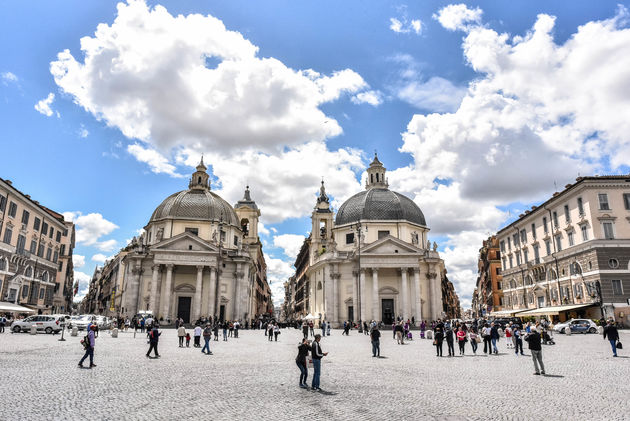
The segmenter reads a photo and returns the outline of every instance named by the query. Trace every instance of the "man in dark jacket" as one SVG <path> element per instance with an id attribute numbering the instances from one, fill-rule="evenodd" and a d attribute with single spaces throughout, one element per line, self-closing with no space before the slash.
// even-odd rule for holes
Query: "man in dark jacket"
<path id="1" fill-rule="evenodd" d="M 311 353 L 313 361 L 313 366 L 314 370 L 312 384 L 312 390 L 321 391 L 320 386 L 319 388 L 321 365 L 321 360 L 323 356 L 327 356 L 329 354 L 327 352 L 323 352 L 320 345 L 321 335 L 317 334 L 312 344 Z"/>
<path id="2" fill-rule="evenodd" d="M 146 357 L 150 357 L 150 354 L 153 349 L 155 357 L 155 358 L 159 358 L 160 356 L 158 352 L 158 346 L 159 336 L 162 334 L 158 330 L 159 323 L 155 322 L 152 329 L 149 334 L 150 347 L 146 354 Z"/>
<path id="3" fill-rule="evenodd" d="M 498 354 L 498 350 L 497 343 L 500 337 L 498 329 L 500 327 L 492 322 L 490 331 L 491 341 L 493 348 L 495 354 Z"/>
<path id="4" fill-rule="evenodd" d="M 617 357 L 617 347 L 616 345 L 619 338 L 618 331 L 614 324 L 612 320 L 609 320 L 606 327 L 604 328 L 603 335 L 604 339 L 608 338 L 612 348 L 613 353 L 613 357 Z"/>
<path id="5" fill-rule="evenodd" d="M 529 347 L 534 363 L 535 371 L 535 375 L 545 374 L 545 370 L 542 358 L 541 336 L 536 329 L 532 329 L 531 333 L 530 333 L 524 338 L 528 343 Z"/>
<path id="6" fill-rule="evenodd" d="M 370 334 L 372 346 L 373 357 L 380 357 L 380 335 L 381 337 L 380 331 L 379 331 L 377 326 L 374 326 Z"/>

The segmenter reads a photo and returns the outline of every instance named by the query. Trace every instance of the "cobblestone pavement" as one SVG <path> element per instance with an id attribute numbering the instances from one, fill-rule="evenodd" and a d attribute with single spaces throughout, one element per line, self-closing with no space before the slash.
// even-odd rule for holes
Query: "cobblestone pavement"
<path id="1" fill-rule="evenodd" d="M 381 341 L 381 358 L 372 358 L 369 337 L 354 331 L 348 338 L 337 331 L 322 340 L 322 348 L 330 354 L 323 359 L 321 385 L 323 393 L 300 389 L 298 385 L 299 372 L 294 362 L 301 333 L 295 329 L 283 330 L 277 342 L 268 342 L 262 330 L 240 332 L 240 338 L 210 343 L 214 355 L 205 356 L 196 348 L 179 348 L 174 329 L 166 329 L 160 340 L 160 359 L 146 359 L 145 354 L 148 347 L 144 335 L 122 332 L 117 339 L 102 331 L 96 343 L 95 360 L 97 367 L 91 370 L 78 368 L 77 363 L 83 352 L 78 337 L 67 336 L 67 342 L 58 342 L 59 336 L 0 333 L 0 383 L 4 392 L 0 420 L 86 419 L 99 420 L 153 420 L 201 417 L 214 420 L 278 420 L 293 419 L 376 420 L 392 419 L 399 420 L 630 420 L 630 351 L 622 350 L 619 358 L 612 358 L 609 343 L 597 335 L 556 335 L 557 345 L 542 348 L 548 376 L 535 376 L 531 357 L 516 356 L 500 341 L 500 355 L 494 356 L 436 357 L 430 340 L 415 340 L 404 346 L 397 345 L 386 330 Z M 621 339 L 630 348 L 630 332 L 621 332 Z M 309 369 L 309 385 L 313 375 Z"/>

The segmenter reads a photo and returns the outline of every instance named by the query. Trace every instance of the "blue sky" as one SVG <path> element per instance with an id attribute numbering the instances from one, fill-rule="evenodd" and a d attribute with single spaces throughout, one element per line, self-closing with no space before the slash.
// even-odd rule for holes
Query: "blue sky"
<path id="1" fill-rule="evenodd" d="M 231 203 L 239 199 L 247 183 L 262 210 L 263 238 L 276 303 L 282 298 L 281 283 L 290 274 L 293 258 L 310 226 L 309 217 L 322 176 L 336 207 L 361 188 L 362 173 L 375 149 L 388 169 L 391 188 L 412 197 L 423 211 L 461 298 L 468 305 L 476 277 L 475 261 L 482 239 L 530 206 L 581 174 L 628 172 L 630 96 L 630 41 L 627 2 L 584 1 L 428 2 L 345 2 L 243 1 L 217 2 L 44 2 L 6 1 L 0 19 L 0 72 L 1 176 L 42 203 L 75 219 L 80 232 L 76 263 L 82 291 L 95 266 L 113 254 L 145 225 L 155 207 L 168 195 L 183 188 L 202 152 L 212 171 L 214 189 Z"/>

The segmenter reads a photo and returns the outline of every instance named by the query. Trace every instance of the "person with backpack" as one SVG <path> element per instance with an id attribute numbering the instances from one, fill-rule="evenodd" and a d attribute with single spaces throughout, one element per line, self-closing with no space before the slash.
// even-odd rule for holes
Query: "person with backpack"
<path id="1" fill-rule="evenodd" d="M 154 322 L 153 327 L 149 334 L 149 339 L 150 347 L 146 354 L 146 357 L 150 357 L 150 354 L 153 349 L 155 357 L 155 358 L 159 358 L 160 356 L 158 352 L 158 347 L 159 337 L 162 333 L 158 331 L 159 324 L 156 322 Z"/>
<path id="2" fill-rule="evenodd" d="M 296 358 L 296 363 L 300 371 L 300 388 L 307 388 L 307 383 L 306 383 L 308 375 L 307 364 L 307 360 L 308 354 L 311 349 L 310 342 L 307 338 L 303 338 L 301 343 L 298 347 L 298 354 Z"/>
<path id="3" fill-rule="evenodd" d="M 441 357 L 442 357 L 442 349 L 444 337 L 444 335 L 441 329 L 442 328 L 437 327 L 435 330 L 434 339 L 433 343 L 436 348 L 436 356 Z"/>
<path id="4" fill-rule="evenodd" d="M 370 338 L 371 340 L 373 357 L 380 357 L 380 337 L 381 335 L 379 330 L 377 326 L 374 326 L 371 331 L 370 334 Z"/>
<path id="5" fill-rule="evenodd" d="M 202 333 L 202 328 L 198 325 L 197 325 L 194 330 L 194 347 L 198 348 L 202 346 L 200 344 L 200 340 Z"/>
<path id="6" fill-rule="evenodd" d="M 451 328 L 447 326 L 445 329 L 444 334 L 447 345 L 448 351 L 448 356 L 450 357 L 455 356 L 454 347 L 454 343 L 453 332 Z"/>
<path id="7" fill-rule="evenodd" d="M 201 351 L 202 353 L 206 353 L 203 351 L 207 349 L 207 355 L 212 355 L 212 351 L 211 353 L 209 346 L 209 343 L 211 339 L 212 331 L 210 323 L 207 323 L 205 328 L 203 332 L 203 336 L 205 344 Z"/>
<path id="8" fill-rule="evenodd" d="M 93 361 L 94 357 L 95 337 L 95 331 L 96 325 L 91 325 L 89 330 L 88 330 L 87 334 L 81 342 L 84 345 L 85 353 L 82 358 L 79 362 L 77 367 L 83 368 L 83 361 L 89 356 L 90 362 L 89 368 L 97 367 L 96 366 Z"/>

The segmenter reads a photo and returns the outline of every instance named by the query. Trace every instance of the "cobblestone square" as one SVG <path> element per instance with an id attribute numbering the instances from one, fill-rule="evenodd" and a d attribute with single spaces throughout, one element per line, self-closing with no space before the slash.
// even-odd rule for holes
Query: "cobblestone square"
<path id="1" fill-rule="evenodd" d="M 58 342 L 59 335 L 0 334 L 0 381 L 4 391 L 1 420 L 67 420 L 82 419 L 105 420 L 150 420 L 195 418 L 221 420 L 333 419 L 338 420 L 461 420 L 630 420 L 630 359 L 626 350 L 620 351 L 620 358 L 613 358 L 608 342 L 599 335 L 555 335 L 556 345 L 542 348 L 547 376 L 535 376 L 529 352 L 525 349 L 526 356 L 516 356 L 500 341 L 498 356 L 473 355 L 468 344 L 466 357 L 437 358 L 430 340 L 414 340 L 403 346 L 397 345 L 386 330 L 381 341 L 381 358 L 372 358 L 369 337 L 354 331 L 346 338 L 338 329 L 322 340 L 322 349 L 330 354 L 323 359 L 321 383 L 323 393 L 298 388 L 299 372 L 294 362 L 301 331 L 284 328 L 277 342 L 268 342 L 262 330 L 240 331 L 240 338 L 210 343 L 214 355 L 205 356 L 195 347 L 179 348 L 175 330 L 165 328 L 159 342 L 161 359 L 146 359 L 148 346 L 143 334 L 122 331 L 117 339 L 102 331 L 96 343 L 94 370 L 80 369 L 76 365 L 83 352 L 78 337 L 67 336 L 65 342 Z M 622 331 L 621 342 L 630 344 L 630 332 Z"/>

